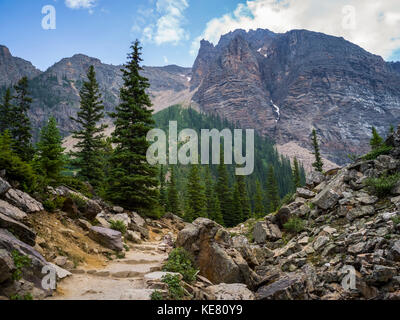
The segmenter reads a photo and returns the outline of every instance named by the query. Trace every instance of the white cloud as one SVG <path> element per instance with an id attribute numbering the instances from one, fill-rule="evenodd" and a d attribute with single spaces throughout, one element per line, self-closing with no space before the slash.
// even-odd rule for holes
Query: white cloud
<path id="1" fill-rule="evenodd" d="M 178 44 L 182 40 L 188 40 L 188 34 L 184 28 L 185 20 L 184 11 L 189 7 L 188 0 L 158 0 L 156 3 L 156 11 L 148 11 L 147 20 L 152 16 L 153 21 L 143 28 L 143 41 L 150 41 L 160 45 L 166 43 Z M 139 12 L 142 16 L 144 14 Z"/>
<path id="2" fill-rule="evenodd" d="M 65 4 L 68 8 L 75 9 L 87 9 L 91 10 L 96 4 L 97 0 L 65 0 Z"/>
<path id="3" fill-rule="evenodd" d="M 284 0 L 249 0 L 244 4 L 239 4 L 234 12 L 209 21 L 202 35 L 192 42 L 191 54 L 196 55 L 200 40 L 205 39 L 215 44 L 219 41 L 220 36 L 239 28 L 247 30 L 261 28 L 281 33 L 294 29 L 305 29 L 325 33 L 336 36 L 341 36 L 371 52 L 387 58 L 400 46 L 400 0 L 395 0 Z"/>

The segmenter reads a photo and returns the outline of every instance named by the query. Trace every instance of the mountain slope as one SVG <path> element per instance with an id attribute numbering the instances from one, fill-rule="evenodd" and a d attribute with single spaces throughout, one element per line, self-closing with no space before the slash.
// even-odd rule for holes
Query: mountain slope
<path id="1" fill-rule="evenodd" d="M 24 76 L 26 76 L 31 79 L 41 74 L 41 71 L 37 69 L 29 62 L 17 57 L 13 57 L 7 47 L 0 45 L 0 87 L 10 85 L 15 83 Z"/>
<path id="2" fill-rule="evenodd" d="M 300 146 L 310 148 L 310 131 L 315 127 L 322 138 L 322 149 L 329 159 L 341 164 L 347 161 L 347 153 L 364 153 L 368 146 L 366 142 L 369 135 L 371 126 L 376 126 L 381 133 L 385 132 L 390 125 L 400 123 L 400 74 L 394 71 L 398 69 L 397 64 L 390 65 L 380 57 L 371 54 L 344 39 L 304 30 L 296 30 L 281 34 L 259 29 L 254 31 L 237 30 L 222 37 L 217 46 L 202 40 L 198 58 L 194 64 L 192 86 L 199 86 L 193 100 L 206 112 L 215 112 L 233 121 L 239 121 L 243 126 L 256 128 L 260 132 L 276 139 L 279 144 L 295 141 Z"/>

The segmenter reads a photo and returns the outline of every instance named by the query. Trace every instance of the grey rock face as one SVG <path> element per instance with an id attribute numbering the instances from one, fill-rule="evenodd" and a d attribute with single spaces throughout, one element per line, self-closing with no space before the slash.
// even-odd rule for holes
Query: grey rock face
<path id="1" fill-rule="evenodd" d="M 217 284 L 224 283 L 246 283 L 251 289 L 259 279 L 254 272 L 250 268 L 248 264 L 237 250 L 233 248 L 231 239 L 229 233 L 218 224 L 208 219 L 203 218 L 199 218 L 191 224 L 187 225 L 184 229 L 179 232 L 176 244 L 177 247 L 182 247 L 194 256 L 196 265 L 200 270 L 200 274 L 207 278 L 213 283 Z"/>
<path id="2" fill-rule="evenodd" d="M 89 233 L 89 237 L 93 240 L 99 243 L 105 247 L 116 251 L 122 251 L 123 249 L 122 236 L 121 232 L 110 229 L 99 227 L 95 227 L 94 225 L 92 228 L 91 226 Z"/>
<path id="3" fill-rule="evenodd" d="M 0 177 L 0 196 L 3 196 L 11 187 L 9 183 Z"/>
<path id="4" fill-rule="evenodd" d="M 278 240 L 282 238 L 282 234 L 278 226 L 275 225 L 270 223 L 264 222 L 258 222 L 254 227 L 253 235 L 254 237 L 255 242 L 261 244 L 266 242 L 267 241 L 274 241 Z"/>
<path id="5" fill-rule="evenodd" d="M 310 199 L 314 197 L 315 195 L 315 193 L 314 192 L 304 188 L 298 188 L 296 192 L 297 196 L 302 197 L 300 198 Z"/>
<path id="6" fill-rule="evenodd" d="M 36 235 L 34 231 L 33 231 L 23 224 L 11 218 L 0 213 L 0 228 L 11 230 L 14 234 L 18 236 L 21 240 L 29 245 L 34 246 L 35 244 Z"/>
<path id="7" fill-rule="evenodd" d="M 37 212 L 44 211 L 43 205 L 41 203 L 34 199 L 29 195 L 28 194 L 16 189 L 9 189 L 5 195 L 6 200 L 27 213 L 33 213 Z"/>
<path id="8" fill-rule="evenodd" d="M 15 220 L 21 221 L 22 220 L 27 217 L 26 213 L 22 211 L 16 207 L 2 200 L 0 200 L 0 213 L 5 215 Z"/>
<path id="9" fill-rule="evenodd" d="M 333 208 L 338 202 L 340 197 L 337 193 L 328 186 L 328 187 L 321 192 L 314 198 L 312 202 L 317 206 L 320 208 L 325 210 Z"/>
<path id="10" fill-rule="evenodd" d="M 306 185 L 312 188 L 317 185 L 321 184 L 325 179 L 325 177 L 321 172 L 315 171 L 311 171 L 313 172 L 309 172 L 306 176 Z"/>

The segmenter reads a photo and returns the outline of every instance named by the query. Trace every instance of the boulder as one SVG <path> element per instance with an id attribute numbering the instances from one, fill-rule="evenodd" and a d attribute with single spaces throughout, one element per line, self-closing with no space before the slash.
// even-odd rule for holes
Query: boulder
<path id="1" fill-rule="evenodd" d="M 0 284 L 9 279 L 12 277 L 13 269 L 14 271 L 15 267 L 13 259 L 11 255 L 8 251 L 4 249 L 0 249 Z"/>
<path id="2" fill-rule="evenodd" d="M 29 245 L 34 246 L 35 244 L 36 235 L 34 231 L 29 228 L 25 225 L 11 218 L 0 213 L 0 228 L 9 230 L 11 232 L 24 242 L 28 244 Z"/>
<path id="3" fill-rule="evenodd" d="M 117 251 L 122 251 L 123 249 L 122 236 L 121 232 L 115 230 L 99 227 L 94 226 L 90 228 L 89 233 L 89 237 L 93 240 L 97 242 L 107 248 Z"/>
<path id="4" fill-rule="evenodd" d="M 311 171 L 313 172 L 308 173 L 306 177 L 306 185 L 312 188 L 317 185 L 321 184 L 325 180 L 325 176 L 321 172 L 315 171 Z"/>
<path id="5" fill-rule="evenodd" d="M 10 188 L 11 190 L 11 185 L 6 181 L 0 177 L 0 196 L 3 196 Z"/>
<path id="6" fill-rule="evenodd" d="M 30 262 L 30 266 L 22 269 L 22 282 L 17 282 L 25 285 L 15 288 L 16 281 L 9 287 L 0 287 L 0 295 L 20 294 L 22 296 L 27 293 L 32 293 L 35 299 L 41 299 L 52 294 L 52 290 L 44 290 L 42 287 L 42 280 L 44 275 L 42 273 L 43 267 L 47 265 L 48 263 L 39 252 L 37 252 L 34 248 L 19 240 L 12 234 L 6 230 L 0 228 L 0 250 L 2 249 L 11 254 L 15 250 L 21 255 L 29 256 Z M 24 292 L 24 288 L 29 288 L 29 291 Z"/>
<path id="7" fill-rule="evenodd" d="M 395 261 L 400 262 L 400 240 L 399 240 L 397 241 L 396 241 L 393 245 L 391 249 L 391 254 L 392 254 Z"/>
<path id="8" fill-rule="evenodd" d="M 112 209 L 113 212 L 118 213 L 122 213 L 124 212 L 124 208 L 118 206 L 114 206 Z"/>
<path id="9" fill-rule="evenodd" d="M 7 200 L 9 202 L 20 209 L 27 213 L 33 213 L 37 212 L 44 211 L 43 205 L 41 203 L 34 199 L 29 195 L 28 194 L 16 189 L 10 189 L 5 193 L 5 197 Z"/>
<path id="10" fill-rule="evenodd" d="M 325 210 L 332 209 L 338 202 L 340 197 L 338 193 L 337 193 L 332 189 L 331 189 L 328 184 L 328 187 L 326 188 L 315 197 L 312 202 L 317 206 L 322 209 Z"/>
<path id="11" fill-rule="evenodd" d="M 296 194 L 298 195 L 296 196 L 306 199 L 310 199 L 314 197 L 315 195 L 315 193 L 314 192 L 304 188 L 297 188 Z"/>
<path id="12" fill-rule="evenodd" d="M 92 226 L 92 224 L 86 220 L 82 219 L 78 219 L 76 222 L 76 224 L 84 230 L 87 231 L 89 231 Z"/>
<path id="13" fill-rule="evenodd" d="M 251 269 L 240 253 L 232 246 L 232 242 L 229 233 L 222 227 L 215 222 L 205 218 L 199 218 L 191 224 L 188 224 L 184 229 L 179 232 L 176 244 L 177 247 L 182 247 L 193 255 L 196 266 L 200 269 L 200 274 L 208 279 L 214 284 L 227 283 L 245 283 L 252 289 L 258 281 L 258 277 Z"/>
<path id="14" fill-rule="evenodd" d="M 142 235 L 138 232 L 132 231 L 133 230 L 128 230 L 126 234 L 127 240 L 131 241 L 137 244 L 138 244 L 142 243 L 141 236 Z"/>
<path id="15" fill-rule="evenodd" d="M 27 214 L 16 207 L 2 200 L 0 200 L 0 213 L 11 218 L 15 220 L 20 221 L 26 218 L 27 216 Z"/>
<path id="16" fill-rule="evenodd" d="M 282 238 L 282 234 L 278 226 L 274 224 L 267 222 L 257 222 L 254 227 L 253 234 L 254 239 L 256 243 L 261 244 L 262 244 L 268 241 L 276 241 Z"/>
<path id="17" fill-rule="evenodd" d="M 283 229 L 284 224 L 286 224 L 292 216 L 290 207 L 284 206 L 274 215 L 273 216 L 269 216 L 271 220 L 272 223 L 277 225 L 280 229 Z"/>
<path id="18" fill-rule="evenodd" d="M 349 211 L 346 216 L 346 218 L 350 221 L 366 216 L 370 216 L 370 215 L 374 214 L 375 210 L 373 206 L 360 206 L 362 207 L 357 207 L 350 210 Z"/>
<path id="19" fill-rule="evenodd" d="M 307 294 L 305 286 L 305 282 L 306 278 L 305 274 L 301 273 L 287 273 L 271 284 L 266 285 L 259 288 L 256 293 L 257 300 L 302 300 L 306 298 Z"/>
<path id="20" fill-rule="evenodd" d="M 232 300 L 230 301 L 238 300 L 236 301 L 245 300 L 255 300 L 255 294 L 249 290 L 245 284 L 218 284 L 220 285 L 209 286 L 206 290 L 210 295 L 214 297 L 215 300 Z"/>
<path id="21" fill-rule="evenodd" d="M 330 238 L 326 236 L 320 236 L 316 238 L 313 244 L 313 246 L 314 250 L 318 251 L 319 250 L 322 248 L 329 242 Z"/>
<path id="22" fill-rule="evenodd" d="M 132 212 L 132 216 L 131 218 L 132 224 L 134 224 L 139 227 L 141 228 L 145 227 L 146 223 L 144 219 L 138 214 L 136 212 Z"/>
<path id="23" fill-rule="evenodd" d="M 395 185 L 391 191 L 392 194 L 396 196 L 399 195 L 400 195 L 400 181 L 397 181 L 399 182 Z"/>
<path id="24" fill-rule="evenodd" d="M 130 225 L 131 221 L 131 220 L 128 215 L 129 214 L 123 213 L 119 213 L 121 214 L 116 214 L 112 216 L 111 220 L 115 221 L 119 221 L 122 222 L 127 228 Z"/>

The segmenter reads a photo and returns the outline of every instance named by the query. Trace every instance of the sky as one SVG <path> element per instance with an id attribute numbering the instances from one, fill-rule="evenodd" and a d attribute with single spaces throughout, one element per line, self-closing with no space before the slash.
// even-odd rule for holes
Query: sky
<path id="1" fill-rule="evenodd" d="M 293 29 L 305 29 L 342 37 L 389 61 L 400 61 L 400 0 L 221 0 L 0 0 L 0 44 L 7 46 L 13 55 L 30 61 L 39 69 L 44 70 L 63 58 L 79 53 L 98 58 L 103 62 L 116 65 L 124 63 L 132 41 L 139 38 L 143 47 L 144 64 L 150 66 L 160 66 L 174 64 L 188 67 L 192 66 L 197 54 L 200 40 L 205 39 L 217 45 L 221 35 L 239 28 L 247 30 L 261 28 L 268 29 L 275 32 L 286 32 Z"/>

